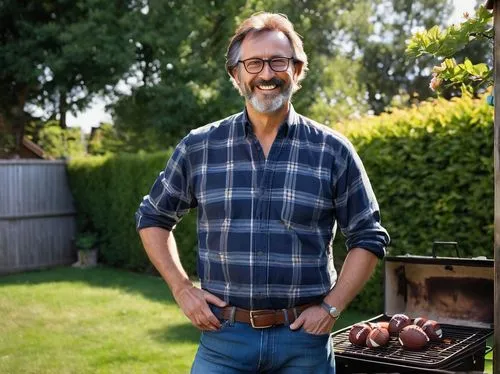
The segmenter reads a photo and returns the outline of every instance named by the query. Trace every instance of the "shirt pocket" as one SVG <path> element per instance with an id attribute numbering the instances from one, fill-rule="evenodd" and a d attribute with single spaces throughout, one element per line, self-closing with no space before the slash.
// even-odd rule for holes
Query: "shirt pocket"
<path id="1" fill-rule="evenodd" d="M 331 221 L 332 212 L 333 206 L 327 183 L 319 178 L 309 177 L 305 182 L 297 183 L 294 189 L 283 188 L 280 211 L 280 219 L 287 228 L 292 228 L 295 230 L 309 230 L 314 229 L 323 224 L 325 220 Z"/>

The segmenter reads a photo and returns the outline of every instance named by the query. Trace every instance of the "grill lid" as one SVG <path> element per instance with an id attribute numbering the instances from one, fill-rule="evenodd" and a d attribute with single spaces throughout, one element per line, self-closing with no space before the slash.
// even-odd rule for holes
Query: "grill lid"
<path id="1" fill-rule="evenodd" d="M 385 313 L 388 317 L 398 313 L 404 313 L 411 318 L 422 317 L 435 320 L 442 324 L 458 325 L 482 328 L 493 328 L 494 312 L 494 260 L 483 258 L 468 259 L 452 257 L 406 256 L 385 257 L 385 281 L 384 285 L 385 301 Z"/>

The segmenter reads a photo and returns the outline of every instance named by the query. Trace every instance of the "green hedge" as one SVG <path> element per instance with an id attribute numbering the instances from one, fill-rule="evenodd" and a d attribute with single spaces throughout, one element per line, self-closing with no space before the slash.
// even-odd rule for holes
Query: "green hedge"
<path id="1" fill-rule="evenodd" d="M 435 100 L 412 108 L 335 126 L 354 143 L 364 163 L 381 207 L 382 219 L 392 238 L 389 255 L 413 254 L 430 255 L 433 240 L 458 241 L 463 256 L 493 256 L 494 175 L 493 164 L 493 110 L 481 99 L 462 98 L 453 101 Z M 155 177 L 164 166 L 170 151 L 151 155 L 123 155 L 111 157 L 96 157 L 74 160 L 69 163 L 70 181 L 79 213 L 80 226 L 90 226 L 101 235 L 101 260 L 108 264 L 138 270 L 146 270 L 151 268 L 140 243 L 134 224 L 134 214 L 143 195 L 147 194 Z M 176 236 L 183 263 L 188 273 L 195 274 L 196 229 L 195 215 L 192 211 L 177 227 Z M 382 270 L 380 264 L 375 275 L 364 290 L 353 302 L 352 308 L 377 313 L 383 310 Z M 334 244 L 335 256 L 342 259 L 345 253 L 342 236 L 338 235 Z M 455 255 L 451 249 L 445 248 L 440 255 Z"/>
<path id="2" fill-rule="evenodd" d="M 383 224 L 391 234 L 390 256 L 407 254 L 432 255 L 432 241 L 458 241 L 462 257 L 486 256 L 493 258 L 494 181 L 493 144 L 493 109 L 486 104 L 484 99 L 475 100 L 465 97 L 451 101 L 440 99 L 405 110 L 397 110 L 392 113 L 339 126 L 338 130 L 345 134 L 355 145 L 364 163 L 380 205 Z M 352 308 L 379 312 L 383 311 L 382 274 L 381 263 L 375 275 L 368 285 L 352 304 Z M 455 256 L 454 248 L 443 246 L 437 255 L 444 256 Z"/>
<path id="3" fill-rule="evenodd" d="M 72 160 L 68 166 L 70 184 L 78 213 L 78 225 L 80 230 L 93 231 L 97 232 L 99 236 L 100 260 L 109 265 L 140 271 L 153 271 L 152 267 L 145 253 L 135 228 L 134 214 L 143 196 L 147 194 L 155 178 L 164 167 L 171 151 L 147 155 L 128 155 L 89 157 Z M 190 212 L 178 226 L 175 233 L 178 246 L 182 251 L 183 263 L 187 272 L 194 275 L 196 271 L 196 217 L 195 212 Z"/>

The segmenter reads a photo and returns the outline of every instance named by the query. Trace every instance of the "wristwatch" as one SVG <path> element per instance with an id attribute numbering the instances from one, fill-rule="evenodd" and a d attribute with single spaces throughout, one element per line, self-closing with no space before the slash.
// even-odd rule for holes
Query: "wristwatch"
<path id="1" fill-rule="evenodd" d="M 339 310 L 335 307 L 330 305 L 327 303 L 323 301 L 321 304 L 321 307 L 327 311 L 331 318 L 336 319 L 338 318 L 340 314 L 340 310 Z"/>

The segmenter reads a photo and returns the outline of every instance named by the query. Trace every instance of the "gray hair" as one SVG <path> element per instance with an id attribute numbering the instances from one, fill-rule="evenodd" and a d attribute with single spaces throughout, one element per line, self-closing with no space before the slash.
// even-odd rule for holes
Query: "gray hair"
<path id="1" fill-rule="evenodd" d="M 295 32 L 293 25 L 288 19 L 286 15 L 276 13 L 260 12 L 255 14 L 243 21 L 236 31 L 229 44 L 226 55 L 226 69 L 234 86 L 239 89 L 239 88 L 233 77 L 233 71 L 238 65 L 238 61 L 240 57 L 241 47 L 243 41 L 248 34 L 253 33 L 259 33 L 265 31 L 278 31 L 283 32 L 290 42 L 293 50 L 293 56 L 296 61 L 302 63 L 302 70 L 294 87 L 293 92 L 301 88 L 300 83 L 304 78 L 308 69 L 308 58 L 303 48 L 303 44 L 300 35 Z"/>

